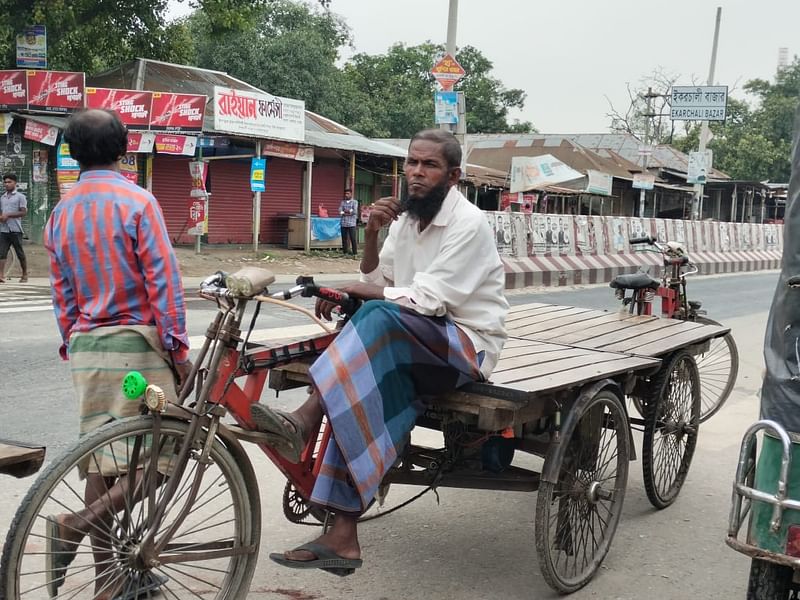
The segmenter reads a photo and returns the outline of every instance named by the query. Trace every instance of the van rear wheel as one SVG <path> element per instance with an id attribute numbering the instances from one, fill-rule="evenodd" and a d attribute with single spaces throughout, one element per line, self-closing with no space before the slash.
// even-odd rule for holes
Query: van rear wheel
<path id="1" fill-rule="evenodd" d="M 747 600 L 789 600 L 792 589 L 793 570 L 785 566 L 754 558 L 752 561 L 748 586 Z"/>

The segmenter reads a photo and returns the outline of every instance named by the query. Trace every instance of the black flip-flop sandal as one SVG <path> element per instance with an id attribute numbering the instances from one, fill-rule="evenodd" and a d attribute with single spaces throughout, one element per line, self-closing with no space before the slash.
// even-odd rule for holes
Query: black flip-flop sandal
<path id="1" fill-rule="evenodd" d="M 74 544 L 71 549 L 69 543 L 65 543 L 60 536 L 60 526 L 55 516 L 47 516 L 46 521 L 46 545 L 45 549 L 46 587 L 50 597 L 57 597 L 58 589 L 63 585 L 68 567 L 75 558 L 78 544 Z"/>
<path id="2" fill-rule="evenodd" d="M 253 404 L 250 408 L 251 415 L 258 431 L 266 434 L 270 439 L 269 443 L 282 456 L 292 463 L 299 463 L 301 454 L 306 444 L 304 432 L 301 423 L 289 413 L 273 409 L 261 404 Z"/>
<path id="3" fill-rule="evenodd" d="M 329 548 L 317 543 L 312 542 L 301 545 L 293 551 L 299 551 L 303 550 L 312 553 L 317 559 L 305 561 L 287 559 L 284 553 L 270 553 L 269 558 L 278 564 L 289 568 L 300 569 L 321 569 L 339 576 L 345 576 L 354 573 L 356 569 L 361 567 L 363 563 L 362 559 L 350 559 L 342 557 Z"/>

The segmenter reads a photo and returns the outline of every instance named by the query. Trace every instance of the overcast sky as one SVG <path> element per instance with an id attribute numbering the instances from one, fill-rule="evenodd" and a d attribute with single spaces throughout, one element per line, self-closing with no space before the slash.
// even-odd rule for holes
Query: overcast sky
<path id="1" fill-rule="evenodd" d="M 599 132 L 608 130 L 608 97 L 622 110 L 627 104 L 626 81 L 634 84 L 658 67 L 680 76 L 680 83 L 705 82 L 708 75 L 716 6 L 723 7 L 716 83 L 740 88 L 732 94 L 741 97 L 744 82 L 755 77 L 771 79 L 776 71 L 779 47 L 788 47 L 790 57 L 800 53 L 800 0 L 673 0 L 656 4 L 642 0 L 460 0 L 457 44 L 477 46 L 494 64 L 494 73 L 507 87 L 523 89 L 527 94 L 526 109 L 519 116 L 546 133 Z M 427 41 L 446 42 L 448 0 L 332 0 L 330 9 L 343 16 L 353 32 L 355 52 L 382 53 L 396 41 L 411 45 Z M 172 12 L 180 15 L 185 9 Z"/>

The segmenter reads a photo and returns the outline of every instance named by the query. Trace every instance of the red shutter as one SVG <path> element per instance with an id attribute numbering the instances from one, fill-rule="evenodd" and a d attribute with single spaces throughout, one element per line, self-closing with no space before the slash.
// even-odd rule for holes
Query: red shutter
<path id="1" fill-rule="evenodd" d="M 261 239 L 263 243 L 284 245 L 286 241 L 288 226 L 287 216 L 302 213 L 302 186 L 305 163 L 287 159 L 267 157 L 266 191 L 262 193 L 261 208 Z"/>
<path id="2" fill-rule="evenodd" d="M 319 207 L 324 205 L 331 217 L 338 216 L 339 206 L 344 197 L 345 183 L 347 172 L 347 166 L 344 162 L 322 159 L 314 163 L 312 178 L 312 214 L 317 215 Z"/>
<path id="3" fill-rule="evenodd" d="M 169 235 L 173 243 L 190 243 L 194 242 L 194 236 L 187 235 L 189 215 L 189 202 L 192 183 L 188 166 L 190 158 L 164 155 L 156 155 L 153 160 L 152 181 L 152 193 L 160 204 L 166 223 Z"/>
<path id="4" fill-rule="evenodd" d="M 235 244 L 252 242 L 252 228 L 253 194 L 250 189 L 250 160 L 220 159 L 210 161 L 208 182 L 209 200 L 208 242 L 212 244 Z"/>

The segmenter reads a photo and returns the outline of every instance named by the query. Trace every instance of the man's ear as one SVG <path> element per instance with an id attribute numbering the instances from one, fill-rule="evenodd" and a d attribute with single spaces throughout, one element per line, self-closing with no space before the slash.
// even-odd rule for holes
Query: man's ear
<path id="1" fill-rule="evenodd" d="M 449 177 L 448 182 L 451 186 L 456 186 L 459 182 L 461 178 L 461 170 L 459 166 L 455 168 L 451 169 Z"/>

